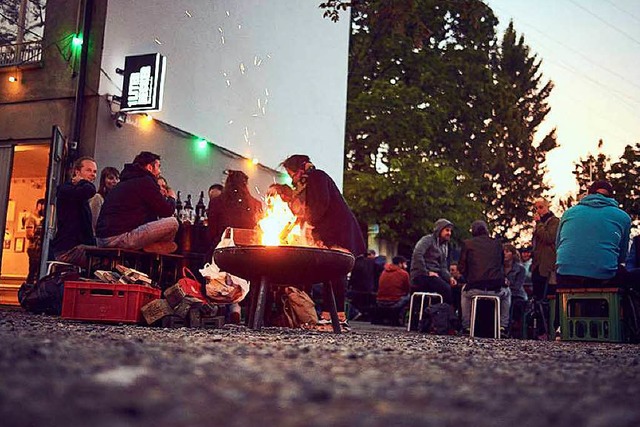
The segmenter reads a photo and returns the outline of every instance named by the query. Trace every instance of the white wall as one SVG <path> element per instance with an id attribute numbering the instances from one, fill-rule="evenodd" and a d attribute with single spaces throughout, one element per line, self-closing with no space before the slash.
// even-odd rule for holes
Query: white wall
<path id="1" fill-rule="evenodd" d="M 113 70 L 124 65 L 124 56 L 157 52 L 167 56 L 167 72 L 163 110 L 153 116 L 178 128 L 210 139 L 216 144 L 249 158 L 256 158 L 264 165 L 274 168 L 290 154 L 308 154 L 317 166 L 331 175 L 338 185 L 342 186 L 349 27 L 348 13 L 337 24 L 323 18 L 319 0 L 109 0 L 102 67 L 113 82 L 101 76 L 100 94 L 120 94 L 123 79 Z"/>

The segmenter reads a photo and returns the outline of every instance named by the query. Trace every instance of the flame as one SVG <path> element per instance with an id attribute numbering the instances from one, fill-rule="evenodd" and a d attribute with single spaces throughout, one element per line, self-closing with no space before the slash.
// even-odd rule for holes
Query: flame
<path id="1" fill-rule="evenodd" d="M 273 246 L 299 244 L 302 234 L 301 226 L 297 223 L 298 219 L 293 213 L 286 202 L 283 201 L 279 195 L 267 195 L 265 214 L 258 224 L 262 232 L 262 244 L 268 246 Z"/>

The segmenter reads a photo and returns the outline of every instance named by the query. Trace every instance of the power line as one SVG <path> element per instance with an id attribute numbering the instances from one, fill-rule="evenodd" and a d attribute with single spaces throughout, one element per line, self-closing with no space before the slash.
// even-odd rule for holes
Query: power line
<path id="1" fill-rule="evenodd" d="M 606 21 L 583 6 L 577 3 L 573 0 L 567 0 L 575 6 L 581 9 L 595 18 L 604 24 L 609 27 L 628 38 L 640 46 L 640 42 L 632 36 L 622 30 L 616 26 Z"/>
<path id="2" fill-rule="evenodd" d="M 640 18 L 639 18 L 632 13 L 620 7 L 614 3 L 610 0 L 603 0 L 605 1 L 610 4 L 610 5 L 616 9 L 621 12 L 640 23 Z"/>

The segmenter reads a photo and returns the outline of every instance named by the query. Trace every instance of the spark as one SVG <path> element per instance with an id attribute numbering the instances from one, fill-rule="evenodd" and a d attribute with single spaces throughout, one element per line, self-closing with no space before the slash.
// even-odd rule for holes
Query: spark
<path id="1" fill-rule="evenodd" d="M 155 39 L 154 37 L 154 42 L 159 45 L 162 45 L 163 44 L 161 40 L 160 39 L 156 37 Z"/>
<path id="2" fill-rule="evenodd" d="M 190 18 L 192 17 L 192 14 L 187 10 L 185 10 L 185 15 Z"/>

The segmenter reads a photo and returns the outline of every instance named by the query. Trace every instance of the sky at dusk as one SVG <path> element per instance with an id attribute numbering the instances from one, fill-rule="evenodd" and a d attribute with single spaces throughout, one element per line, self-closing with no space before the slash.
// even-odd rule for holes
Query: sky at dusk
<path id="1" fill-rule="evenodd" d="M 513 20 L 516 33 L 524 35 L 526 45 L 543 61 L 541 69 L 546 81 L 551 79 L 555 86 L 548 100 L 552 110 L 539 129 L 538 140 L 555 127 L 560 146 L 547 156 L 548 180 L 553 187 L 552 194 L 561 197 L 578 188 L 573 176 L 574 162 L 590 153 L 597 154 L 599 138 L 605 142 L 602 151 L 616 161 L 623 152 L 625 146 L 640 143 L 640 0 L 486 0 L 500 21 L 499 28 L 500 40 L 509 21 Z"/>

